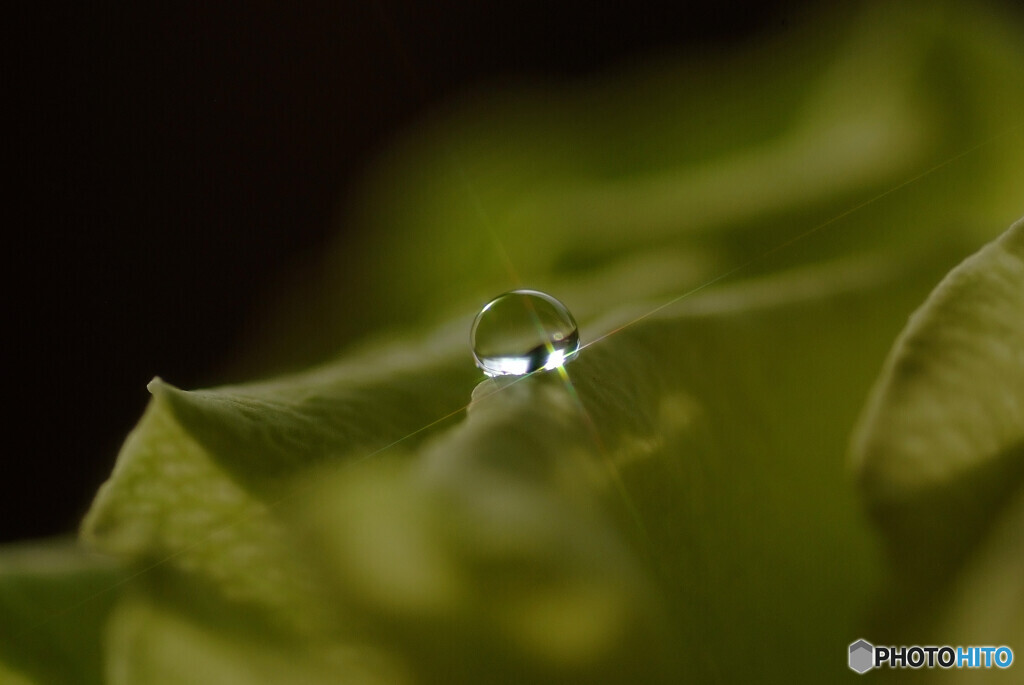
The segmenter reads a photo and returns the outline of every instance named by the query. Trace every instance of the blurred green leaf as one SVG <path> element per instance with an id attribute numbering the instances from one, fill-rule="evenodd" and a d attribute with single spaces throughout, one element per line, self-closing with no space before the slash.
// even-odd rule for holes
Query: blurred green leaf
<path id="1" fill-rule="evenodd" d="M 397 327 L 413 329 L 469 311 L 516 282 L 558 294 L 584 320 L 616 307 L 677 294 L 750 261 L 819 224 L 831 222 L 826 238 L 814 236 L 747 267 L 748 274 L 883 249 L 903 254 L 958 235 L 975 250 L 1020 215 L 1020 189 L 1024 183 L 1024 143 L 1019 116 L 1024 107 L 1024 53 L 1019 16 L 1005 16 L 983 3 L 879 3 L 861 5 L 859 12 L 826 8 L 787 31 L 719 59 L 651 59 L 578 84 L 523 83 L 489 88 L 438 110 L 384 151 L 352 197 L 337 243 L 328 249 L 320 271 L 302 270 L 297 287 L 280 292 L 277 306 L 259 313 L 271 331 L 248 344 L 242 369 L 295 368 L 333 356 L 345 342 Z"/>
<path id="2" fill-rule="evenodd" d="M 882 531 L 900 578 L 899 592 L 928 605 L 927 623 L 948 610 L 947 603 L 934 600 L 938 591 L 948 589 L 968 557 L 982 566 L 971 571 L 970 595 L 977 604 L 969 611 L 972 636 L 1006 640 L 999 604 L 1021 588 L 1019 581 L 1007 587 L 1007 563 L 1020 575 L 1019 538 L 1021 485 L 1024 481 L 1024 224 L 1023 220 L 950 273 L 915 314 L 895 345 L 859 427 L 853 450 L 864 495 Z M 1010 637 L 1022 637 L 1021 622 L 1014 618 Z M 998 625 L 984 625 L 984 616 L 990 616 Z M 944 626 L 953 631 L 967 626 Z M 1000 601 L 985 601 L 999 594 Z"/>
<path id="3" fill-rule="evenodd" d="M 224 653 L 244 679 L 254 677 L 243 659 L 247 649 L 271 658 L 273 650 L 259 645 L 318 643 L 372 656 L 429 680 L 452 676 L 465 682 L 560 681 L 570 676 L 614 683 L 631 673 L 645 681 L 749 677 L 761 672 L 787 640 L 800 640 L 813 655 L 786 678 L 844 671 L 829 649 L 853 632 L 875 572 L 869 538 L 859 519 L 841 459 L 848 431 L 878 362 L 906 312 L 945 270 L 948 255 L 940 251 L 900 266 L 886 257 L 835 262 L 752 279 L 687 299 L 590 347 L 568 369 L 570 385 L 554 374 L 526 379 L 473 401 L 468 419 L 450 428 L 440 424 L 401 443 L 401 456 L 376 451 L 451 411 L 473 386 L 449 360 L 469 369 L 468 351 L 439 344 L 377 350 L 315 371 L 266 383 L 188 393 L 154 382 L 154 400 L 85 523 L 84 534 L 99 548 L 148 566 L 146 596 L 162 597 L 152 630 L 196 647 L 211 621 L 230 643 Z M 163 652 L 114 648 L 114 664 L 127 660 L 136 681 L 167 671 Z M 363 658 L 343 662 L 333 676 L 373 678 Z M 625 309 L 591 325 L 613 331 L 633 315 Z M 283 682 L 286 676 L 267 665 L 257 682 Z M 186 660 L 200 668 L 221 652 Z"/>
<path id="4" fill-rule="evenodd" d="M 915 277 L 873 262 L 837 265 L 765 278 L 690 299 L 586 349 L 567 369 L 569 384 L 553 373 L 504 385 L 488 380 L 478 387 L 466 421 L 426 443 L 407 467 L 372 462 L 322 477 L 305 506 L 314 556 L 345 606 L 363 617 L 379 638 L 410 657 L 427 682 L 457 672 L 460 682 L 560 682 L 575 676 L 590 682 L 679 682 L 679 678 L 800 682 L 849 672 L 839 656 L 858 624 L 876 578 L 875 556 L 842 464 L 846 436 L 884 350 L 899 324 L 897 313 L 922 294 L 934 272 L 919 268 Z M 769 666 L 787 644 L 800 644 L 805 657 L 773 677 Z M 900 299 L 895 298 L 892 277 L 900 273 Z"/>
<path id="5" fill-rule="evenodd" d="M 122 574 L 112 561 L 83 550 L 77 543 L 69 540 L 56 540 L 48 543 L 21 544 L 0 549 L 0 682 L 13 684 L 54 685 L 70 683 L 95 684 L 103 682 L 103 655 L 102 634 L 107 616 L 118 594 L 117 587 Z"/>
<path id="6" fill-rule="evenodd" d="M 260 621 L 246 622 L 247 612 L 220 599 L 197 597 L 194 589 L 186 586 L 189 580 L 159 571 L 128 593 L 112 613 L 105 637 L 109 658 L 106 682 L 114 685 L 208 683 L 231 685 L 306 683 L 313 685 L 342 682 L 356 684 L 409 682 L 408 675 L 391 661 L 368 646 L 354 646 L 343 640 L 331 640 L 306 634 L 299 635 L 271 629 Z M 274 572 L 257 566 L 252 568 L 254 573 Z"/>

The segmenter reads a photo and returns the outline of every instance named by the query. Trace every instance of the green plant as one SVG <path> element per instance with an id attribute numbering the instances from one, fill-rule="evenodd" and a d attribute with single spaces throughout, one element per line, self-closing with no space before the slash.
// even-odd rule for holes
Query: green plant
<path id="1" fill-rule="evenodd" d="M 1010 22 L 966 7 L 879 5 L 851 24 L 821 19 L 796 35 L 720 66 L 657 66 L 557 93 L 534 88 L 475 99 L 424 124 L 382 155 L 349 219 L 365 228 L 364 244 L 331 251 L 314 292 L 293 293 L 273 337 L 254 343 L 253 365 L 306 363 L 365 330 L 379 333 L 340 357 L 266 381 L 188 393 L 156 379 L 150 404 L 83 524 L 82 538 L 101 558 L 64 542 L 0 555 L 0 676 L 15 682 L 151 683 L 426 682 L 818 681 L 846 674 L 844 647 L 867 628 L 914 640 L 932 622 L 1011 644 L 1023 634 L 1019 614 L 1000 610 L 1019 588 L 1018 497 L 1021 470 L 1024 228 L 1020 224 L 951 271 L 1021 212 L 1024 149 L 1016 116 L 1024 102 L 1024 58 Z M 475 307 L 510 284 L 509 263 L 524 282 L 557 294 L 579 318 L 587 347 L 566 370 L 511 382 L 480 381 L 465 343 Z M 864 414 L 861 410 L 894 338 L 897 342 Z M 801 658 L 776 669 L 785 646 L 799 645 Z"/>

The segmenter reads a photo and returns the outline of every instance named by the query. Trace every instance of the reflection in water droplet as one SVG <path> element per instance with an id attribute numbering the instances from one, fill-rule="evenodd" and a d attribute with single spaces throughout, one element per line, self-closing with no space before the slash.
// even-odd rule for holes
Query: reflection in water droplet
<path id="1" fill-rule="evenodd" d="M 499 296 L 483 307 L 472 324 L 471 343 L 476 363 L 488 376 L 523 375 L 537 370 L 558 368 L 575 356 L 579 348 L 577 324 L 568 309 L 559 301 L 547 294 L 532 290 L 515 290 Z"/>

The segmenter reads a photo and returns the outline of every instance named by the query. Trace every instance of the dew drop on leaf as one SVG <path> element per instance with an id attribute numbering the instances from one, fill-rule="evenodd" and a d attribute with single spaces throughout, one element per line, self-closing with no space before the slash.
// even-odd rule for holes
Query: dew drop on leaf
<path id="1" fill-rule="evenodd" d="M 545 293 L 533 290 L 514 290 L 496 297 L 484 306 L 474 320 L 471 333 L 471 344 L 476 363 L 487 376 L 522 375 L 544 369 L 548 370 L 558 368 L 575 356 L 580 348 L 577 324 L 569 311 L 560 301 Z"/>

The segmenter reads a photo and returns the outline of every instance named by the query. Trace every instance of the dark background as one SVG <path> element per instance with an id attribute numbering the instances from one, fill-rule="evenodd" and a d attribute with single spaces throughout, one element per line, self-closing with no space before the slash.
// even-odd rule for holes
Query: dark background
<path id="1" fill-rule="evenodd" d="M 314 256 L 336 230 L 335 217 L 349 186 L 383 143 L 429 107 L 478 84 L 526 77 L 561 82 L 655 51 L 697 52 L 728 47 L 789 23 L 797 9 L 792 2 L 681 3 L 670 10 L 589 2 L 482 3 L 472 0 L 279 3 L 259 0 L 247 3 L 85 4 L 20 10 L 8 24 L 4 78 L 8 114 L 7 141 L 6 285 L 4 441 L 0 489 L 0 542 L 72 531 L 149 398 L 144 385 L 156 374 L 187 389 L 228 380 L 221 375 L 261 314 L 260 304 L 285 270 Z"/>

